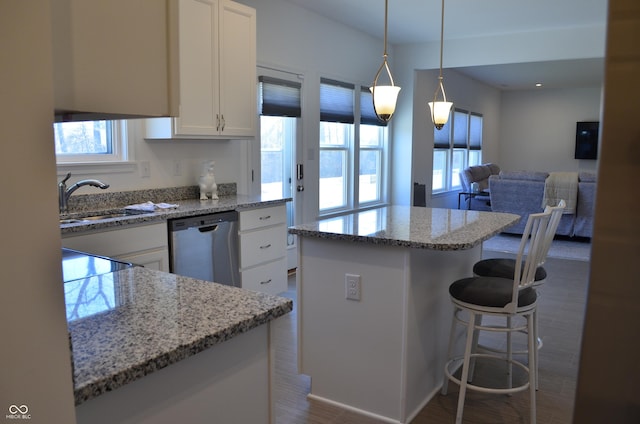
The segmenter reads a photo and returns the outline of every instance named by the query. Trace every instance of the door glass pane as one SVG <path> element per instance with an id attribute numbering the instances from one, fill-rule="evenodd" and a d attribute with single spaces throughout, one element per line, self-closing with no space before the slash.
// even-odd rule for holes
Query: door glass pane
<path id="1" fill-rule="evenodd" d="M 290 117 L 268 116 L 260 116 L 261 164 L 261 192 L 262 200 L 278 199 L 292 197 L 292 177 L 294 145 L 296 138 L 296 118 Z M 294 220 L 295 200 L 286 203 L 287 215 L 287 226 L 294 226 Z M 294 240 L 293 235 L 288 235 L 287 245 L 293 244 Z"/>
<path id="2" fill-rule="evenodd" d="M 261 116 L 261 193 L 263 200 L 282 198 L 284 194 L 285 177 L 284 172 L 285 131 L 284 119 L 280 117 Z"/>
<path id="3" fill-rule="evenodd" d="M 320 210 L 324 210 L 346 206 L 346 151 L 342 150 L 320 150 L 320 168 L 319 191 L 319 206 Z"/>

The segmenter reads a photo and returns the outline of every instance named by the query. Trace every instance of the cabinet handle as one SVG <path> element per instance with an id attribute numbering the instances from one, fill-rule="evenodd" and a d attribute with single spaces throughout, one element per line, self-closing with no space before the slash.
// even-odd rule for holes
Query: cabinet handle
<path id="1" fill-rule="evenodd" d="M 260 283 L 261 285 L 268 284 L 272 282 L 272 279 L 270 279 L 266 281 L 261 281 Z"/>
<path id="2" fill-rule="evenodd" d="M 221 115 L 222 126 L 221 127 L 221 131 L 224 131 L 225 127 L 225 122 L 224 115 Z"/>
<path id="3" fill-rule="evenodd" d="M 220 127 L 220 117 L 217 113 L 216 115 L 216 131 L 219 131 Z"/>
<path id="4" fill-rule="evenodd" d="M 271 215 L 266 215 L 268 216 L 263 216 L 259 217 L 259 220 L 266 220 L 271 218 Z"/>
<path id="5" fill-rule="evenodd" d="M 266 249 L 271 247 L 271 244 L 267 244 L 269 245 L 265 245 L 258 247 L 261 249 Z"/>

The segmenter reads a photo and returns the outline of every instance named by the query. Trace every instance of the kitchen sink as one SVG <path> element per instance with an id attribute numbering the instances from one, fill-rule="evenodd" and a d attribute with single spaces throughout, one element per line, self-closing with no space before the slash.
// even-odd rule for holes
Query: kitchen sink
<path id="1" fill-rule="evenodd" d="M 116 218 L 127 217 L 145 214 L 147 214 L 150 212 L 140 211 L 119 210 L 114 212 L 95 212 L 95 215 L 78 216 L 61 218 L 58 223 L 63 224 L 86 223 L 90 222 L 102 220 Z"/>

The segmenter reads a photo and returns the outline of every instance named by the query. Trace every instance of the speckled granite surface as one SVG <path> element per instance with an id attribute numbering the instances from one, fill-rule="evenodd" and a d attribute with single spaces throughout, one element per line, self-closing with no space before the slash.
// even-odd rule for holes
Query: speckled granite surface
<path id="1" fill-rule="evenodd" d="M 74 194 L 68 199 L 69 210 L 75 212 L 81 212 L 111 209 L 128 205 L 141 203 L 149 201 L 156 203 L 188 199 L 199 199 L 199 186 L 189 186 L 126 191 L 109 191 L 112 189 L 102 190 L 85 194 Z M 218 196 L 229 196 L 237 194 L 236 183 L 220 183 L 218 186 Z"/>
<path id="2" fill-rule="evenodd" d="M 397 246 L 442 250 L 462 250 L 471 248 L 496 234 L 520 218 L 514 214 L 419 207 L 389 206 L 371 210 L 317 221 L 291 227 L 288 232 L 302 236 Z"/>
<path id="3" fill-rule="evenodd" d="M 93 211 L 107 212 L 118 211 L 125 206 L 149 201 L 158 202 L 165 202 L 180 205 L 175 209 L 157 210 L 156 212 L 139 214 L 128 216 L 95 221 L 64 224 L 60 226 L 62 234 L 79 233 L 91 230 L 114 228 L 135 224 L 158 222 L 164 220 L 233 210 L 237 210 L 275 205 L 291 200 L 290 198 L 273 200 L 269 199 L 264 199 L 260 196 L 232 195 L 219 196 L 219 200 L 210 200 L 188 199 L 176 200 L 170 197 L 164 197 L 160 199 L 142 198 L 131 199 L 131 203 L 121 204 L 118 208 L 100 209 L 93 209 Z M 66 214 L 62 218 L 80 218 L 92 213 L 85 211 Z"/>
<path id="4" fill-rule="evenodd" d="M 65 283 L 65 292 L 68 326 L 71 337 L 74 372 L 75 402 L 79 404 L 105 392 L 110 391 L 272 320 L 292 311 L 292 300 L 138 267 Z"/>

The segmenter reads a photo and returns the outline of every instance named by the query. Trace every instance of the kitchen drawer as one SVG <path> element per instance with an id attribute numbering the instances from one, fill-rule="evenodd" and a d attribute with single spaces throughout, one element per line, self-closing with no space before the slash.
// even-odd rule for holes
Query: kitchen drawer
<path id="1" fill-rule="evenodd" d="M 287 290 L 287 280 L 286 259 L 282 258 L 275 261 L 246 270 L 241 272 L 241 285 L 243 289 L 258 291 L 270 294 L 278 294 Z"/>
<path id="2" fill-rule="evenodd" d="M 247 233 L 240 233 L 240 268 L 247 268 L 262 263 L 274 260 L 285 256 L 286 250 L 286 227 L 282 224 L 277 226 Z"/>
<path id="3" fill-rule="evenodd" d="M 245 231 L 267 226 L 279 224 L 284 224 L 286 221 L 286 211 L 284 203 L 283 205 L 279 205 L 270 207 L 247 210 L 240 213 L 240 231 Z"/>

